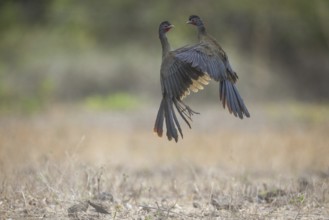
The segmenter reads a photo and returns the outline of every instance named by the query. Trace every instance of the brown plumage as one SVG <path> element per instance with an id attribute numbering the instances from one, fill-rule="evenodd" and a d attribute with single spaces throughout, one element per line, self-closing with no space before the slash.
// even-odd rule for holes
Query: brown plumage
<path id="1" fill-rule="evenodd" d="M 229 112 L 242 119 L 244 117 L 251 117 L 235 85 L 238 78 L 238 76 L 231 66 L 229 62 L 227 54 L 225 52 L 215 39 L 206 32 L 206 29 L 201 19 L 196 15 L 191 15 L 187 23 L 191 24 L 196 26 L 198 30 L 199 43 L 191 46 L 187 46 L 179 51 L 182 51 L 175 56 L 180 60 L 191 65 L 191 67 L 195 68 L 207 74 L 211 78 L 216 81 L 220 81 L 220 100 L 222 101 L 223 107 L 227 106 Z"/>

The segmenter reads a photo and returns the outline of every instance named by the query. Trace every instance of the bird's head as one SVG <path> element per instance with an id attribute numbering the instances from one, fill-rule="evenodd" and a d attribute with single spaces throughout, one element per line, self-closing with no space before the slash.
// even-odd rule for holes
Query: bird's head
<path id="1" fill-rule="evenodd" d="M 189 24 L 190 24 L 200 27 L 198 26 L 203 26 L 203 23 L 199 16 L 195 15 L 191 15 L 186 23 Z"/>
<path id="2" fill-rule="evenodd" d="M 163 23 L 162 21 L 159 27 L 159 33 L 165 33 L 169 31 L 170 29 L 174 28 L 174 24 L 173 26 L 170 22 L 167 21 L 163 21 Z"/>

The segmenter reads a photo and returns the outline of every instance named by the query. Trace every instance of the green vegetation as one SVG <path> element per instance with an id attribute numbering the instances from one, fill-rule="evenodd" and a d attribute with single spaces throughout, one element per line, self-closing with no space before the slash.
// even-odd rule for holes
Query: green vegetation
<path id="1" fill-rule="evenodd" d="M 95 110 L 129 110 L 134 109 L 139 106 L 138 105 L 139 102 L 136 97 L 133 97 L 132 95 L 124 93 L 116 93 L 116 94 L 105 96 L 96 95 L 88 97 L 85 100 L 85 106 L 90 109 Z"/>
<path id="2" fill-rule="evenodd" d="M 316 124 L 321 124 L 327 122 L 329 123 L 329 109 L 328 104 L 299 103 L 295 102 L 288 102 L 290 103 L 270 104 L 266 105 L 266 109 L 269 116 L 275 120 L 283 121 L 298 121 L 304 123 L 318 125 Z"/>
<path id="3" fill-rule="evenodd" d="M 242 89 L 250 92 L 249 98 L 263 94 L 260 99 L 267 99 L 269 94 L 280 97 L 311 101 L 329 101 L 328 91 L 329 71 L 327 63 L 329 59 L 329 28 L 327 24 L 329 17 L 329 2 L 320 0 L 264 1 L 256 0 L 220 1 L 216 0 L 204 1 L 117 1 L 74 1 L 53 0 L 45 1 L 3 0 L 0 4 L 0 111 L 32 112 L 54 102 L 78 102 L 96 93 L 100 95 L 116 93 L 122 91 L 136 94 L 151 94 L 149 98 L 157 98 L 159 94 L 159 79 L 160 49 L 157 33 L 158 24 L 164 20 L 171 20 L 177 27 L 169 36 L 173 48 L 194 42 L 196 38 L 194 29 L 184 23 L 190 14 L 198 14 L 204 19 L 211 34 L 215 36 L 229 54 L 234 66 L 243 80 Z M 278 93 L 283 85 L 289 92 Z M 272 77 L 279 78 L 275 82 Z"/>
<path id="4" fill-rule="evenodd" d="M 300 194 L 297 195 L 290 200 L 290 203 L 296 205 L 303 205 L 303 204 L 305 201 L 306 200 L 305 195 L 300 193 Z"/>

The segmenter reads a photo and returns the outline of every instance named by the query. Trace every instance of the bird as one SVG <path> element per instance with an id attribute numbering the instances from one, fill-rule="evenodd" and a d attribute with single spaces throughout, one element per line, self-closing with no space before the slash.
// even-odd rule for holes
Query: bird
<path id="1" fill-rule="evenodd" d="M 180 49 L 180 53 L 176 53 L 176 58 L 203 72 L 212 79 L 219 82 L 219 96 L 224 108 L 227 106 L 229 112 L 235 116 L 243 119 L 243 117 L 250 117 L 250 114 L 235 84 L 238 79 L 238 75 L 232 68 L 226 53 L 215 39 L 207 33 L 204 23 L 198 15 L 191 15 L 186 23 L 191 24 L 197 27 L 199 43 L 191 46 L 186 46 L 182 49 Z"/>
<path id="2" fill-rule="evenodd" d="M 166 134 L 169 141 L 173 139 L 178 142 L 178 131 L 183 139 L 183 133 L 177 117 L 175 113 L 174 106 L 179 114 L 191 129 L 190 121 L 193 114 L 199 114 L 194 111 L 182 101 L 184 97 L 190 94 L 190 91 L 196 92 L 201 89 L 204 89 L 202 85 L 206 85 L 210 79 L 208 75 L 199 69 L 192 67 L 189 63 L 182 61 L 176 57 L 177 54 L 185 50 L 185 47 L 171 51 L 170 45 L 166 36 L 166 33 L 174 27 L 169 21 L 162 21 L 159 26 L 159 37 L 162 47 L 162 62 L 160 70 L 160 79 L 162 95 L 162 99 L 160 105 L 157 115 L 153 131 L 161 138 L 163 134 L 163 125 L 165 120 L 167 130 Z"/>

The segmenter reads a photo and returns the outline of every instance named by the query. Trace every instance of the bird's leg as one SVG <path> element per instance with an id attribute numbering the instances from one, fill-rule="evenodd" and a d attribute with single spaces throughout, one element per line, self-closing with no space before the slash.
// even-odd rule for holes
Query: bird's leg
<path id="1" fill-rule="evenodd" d="M 184 103 L 185 102 L 180 101 L 180 102 L 184 107 L 182 110 L 182 111 L 186 116 L 188 114 L 189 119 L 191 120 L 191 116 L 194 114 L 200 114 L 200 113 L 193 111 L 189 106 Z M 187 114 L 186 113 L 187 111 Z"/>
<path id="2" fill-rule="evenodd" d="M 191 117 L 193 114 L 201 114 L 198 112 L 196 112 L 192 110 L 189 106 L 185 105 L 185 111 L 186 109 Z"/>

